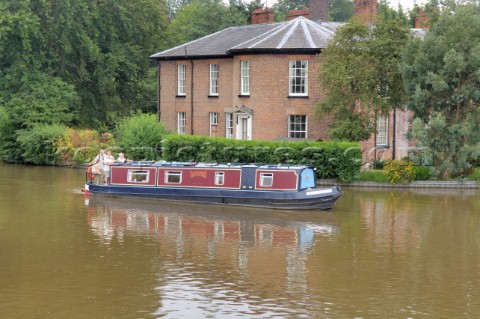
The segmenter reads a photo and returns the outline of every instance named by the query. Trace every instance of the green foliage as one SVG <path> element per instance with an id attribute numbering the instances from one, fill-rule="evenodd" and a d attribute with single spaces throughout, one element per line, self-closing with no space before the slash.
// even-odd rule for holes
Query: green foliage
<path id="1" fill-rule="evenodd" d="M 411 182 L 415 180 L 415 172 L 413 167 L 410 162 L 395 160 L 389 162 L 385 167 L 386 172 L 388 180 L 391 184 L 400 184 L 398 183 L 406 184 Z"/>
<path id="2" fill-rule="evenodd" d="M 385 165 L 385 161 L 383 160 L 376 159 L 378 160 L 374 160 L 372 164 L 373 168 L 374 169 L 381 170 L 383 169 Z"/>
<path id="3" fill-rule="evenodd" d="M 172 47 L 186 42 L 191 41 L 231 26 L 245 24 L 248 19 L 248 15 L 246 7 L 232 5 L 228 6 L 220 0 L 207 0 L 201 1 L 197 0 L 182 6 L 178 11 L 168 26 L 167 33 L 167 46 Z"/>
<path id="4" fill-rule="evenodd" d="M 236 140 L 185 135 L 169 135 L 163 142 L 163 158 L 168 161 L 189 161 L 233 163 L 245 163 L 302 164 L 311 165 L 317 168 L 317 176 L 321 178 L 337 178 L 344 182 L 350 182 L 354 180 L 359 171 L 361 160 L 361 149 L 357 143 L 336 142 L 268 142 Z"/>
<path id="5" fill-rule="evenodd" d="M 427 123 L 432 112 L 442 112 L 448 121 L 448 125 L 463 122 L 471 111 L 478 107 L 480 100 L 480 79 L 478 75 L 480 71 L 480 13 L 479 6 L 469 5 L 467 6 L 457 6 L 454 12 L 450 11 L 443 11 L 438 21 L 425 36 L 424 40 L 418 39 L 408 45 L 404 55 L 402 71 L 408 96 L 407 107 L 414 112 L 414 116 L 421 119 Z"/>
<path id="6" fill-rule="evenodd" d="M 275 13 L 275 20 L 278 21 L 285 21 L 289 11 L 293 10 L 304 9 L 308 7 L 309 0 L 278 0 L 272 7 Z"/>
<path id="7" fill-rule="evenodd" d="M 31 164 L 42 164 L 55 165 L 59 163 L 60 159 L 57 152 L 55 152 L 54 145 L 55 141 L 63 135 L 65 131 L 65 127 L 57 124 L 51 125 L 41 124 L 33 127 L 27 130 L 22 130 L 18 132 L 17 140 L 22 150 L 23 162 Z"/>
<path id="8" fill-rule="evenodd" d="M 431 179 L 432 175 L 432 173 L 430 167 L 422 166 L 413 166 L 413 168 L 415 176 L 415 180 L 420 181 L 426 181 Z"/>
<path id="9" fill-rule="evenodd" d="M 330 20 L 338 22 L 344 22 L 348 20 L 352 17 L 354 13 L 354 9 L 353 0 L 330 0 L 328 4 L 328 11 Z"/>
<path id="10" fill-rule="evenodd" d="M 403 82 L 398 68 L 401 50 L 410 39 L 410 31 L 403 20 L 386 14 L 380 14 L 373 28 L 359 21 L 353 20 L 337 30 L 333 39 L 320 56 L 323 62 L 319 76 L 319 80 L 326 93 L 325 99 L 318 104 L 316 111 L 318 117 L 333 116 L 334 120 L 329 129 L 329 135 L 335 139 L 357 141 L 367 139 L 375 130 L 375 122 L 376 115 L 386 114 L 394 108 L 402 108 L 404 99 Z"/>
<path id="11" fill-rule="evenodd" d="M 115 132 L 117 137 L 119 146 L 123 149 L 127 158 L 138 160 L 155 160 L 160 158 L 161 154 L 161 142 L 168 132 L 162 123 L 158 121 L 156 115 L 152 114 L 142 114 L 140 113 L 124 119 L 118 124 Z"/>
<path id="12" fill-rule="evenodd" d="M 11 162 L 22 162 L 22 152 L 16 140 L 16 130 L 11 119 L 7 110 L 0 106 L 0 159 L 4 161 Z"/>
<path id="13" fill-rule="evenodd" d="M 10 71 L 9 76 L 5 79 L 0 79 L 0 97 L 4 97 L 0 100 L 0 107 L 4 108 L 10 117 L 11 123 L 16 129 L 28 129 L 39 124 L 60 124 L 67 125 L 71 123 L 73 119 L 73 112 L 78 104 L 78 98 L 73 86 L 66 83 L 57 77 L 53 77 L 44 73 L 27 70 L 27 67 L 16 64 Z"/>
<path id="14" fill-rule="evenodd" d="M 64 163 L 73 163 L 80 164 L 90 162 L 99 153 L 100 145 L 98 132 L 93 130 L 83 129 L 77 129 L 67 128 L 62 136 L 57 139 L 54 145 L 54 148 L 60 159 Z"/>
<path id="15" fill-rule="evenodd" d="M 478 182 L 480 182 L 480 168 L 475 168 L 472 173 L 468 176 L 468 179 L 471 180 Z"/>
<path id="16" fill-rule="evenodd" d="M 389 182 L 389 180 L 387 176 L 386 171 L 382 170 L 368 170 L 364 171 L 361 171 L 356 179 L 356 181 L 367 182 Z"/>
<path id="17" fill-rule="evenodd" d="M 471 168 L 471 161 L 475 155 L 479 155 L 477 145 L 466 145 L 465 140 L 475 141 L 479 141 L 478 130 L 476 129 L 479 125 L 480 117 L 476 112 L 468 115 L 463 124 L 449 124 L 443 113 L 435 112 L 431 115 L 428 125 L 418 118 L 414 120 L 409 137 L 419 141 L 419 146 L 423 146 L 429 148 L 432 152 L 433 162 L 432 173 L 441 178 L 448 178 L 451 176 L 457 176 L 462 174 Z"/>
<path id="18" fill-rule="evenodd" d="M 63 113 L 73 116 L 74 125 L 97 127 L 107 124 L 111 128 L 117 118 L 128 115 L 131 110 L 141 108 L 145 111 L 154 111 L 156 91 L 155 72 L 148 57 L 157 49 L 165 37 L 166 14 L 163 0 L 103 0 L 99 1 L 81 0 L 17 0 L 0 2 L 0 38 L 2 45 L 0 49 L 0 95 L 15 104 L 18 99 L 24 105 L 41 96 L 42 90 L 50 95 L 50 100 L 68 104 L 69 109 Z M 18 92 L 17 86 L 35 88 L 30 99 L 26 90 Z M 42 74 L 35 79 L 28 73 Z M 76 100 L 75 104 L 70 103 L 72 99 Z M 20 65 L 23 72 L 18 72 Z"/>

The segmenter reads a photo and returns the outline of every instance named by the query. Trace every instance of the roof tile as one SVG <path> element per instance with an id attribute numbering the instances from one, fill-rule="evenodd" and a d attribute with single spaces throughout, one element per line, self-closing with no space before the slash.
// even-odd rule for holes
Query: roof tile
<path id="1" fill-rule="evenodd" d="M 160 59 L 197 58 L 219 56 L 229 56 L 239 52 L 249 53 L 248 52 L 268 51 L 272 52 L 286 50 L 306 50 L 310 51 L 325 48 L 332 37 L 335 31 L 343 23 L 313 21 L 301 17 L 285 22 L 263 24 L 245 25 L 228 28 L 173 48 L 152 55 L 151 58 Z"/>

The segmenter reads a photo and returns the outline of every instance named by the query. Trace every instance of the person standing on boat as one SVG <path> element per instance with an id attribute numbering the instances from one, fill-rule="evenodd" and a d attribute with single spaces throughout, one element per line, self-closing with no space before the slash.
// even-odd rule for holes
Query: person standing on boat
<path id="1" fill-rule="evenodd" d="M 110 184 L 110 166 L 114 164 L 115 163 L 115 159 L 112 155 L 110 150 L 108 150 L 104 158 L 104 168 L 105 180 L 105 184 Z"/>
<path id="2" fill-rule="evenodd" d="M 100 153 L 97 155 L 93 161 L 88 164 L 93 167 L 92 168 L 92 172 L 95 176 L 99 176 L 98 180 L 98 184 L 101 184 L 103 181 L 104 167 L 104 163 L 105 153 L 104 149 L 100 149 Z"/>
<path id="3" fill-rule="evenodd" d="M 126 163 L 127 161 L 128 160 L 124 157 L 124 153 L 119 153 L 119 155 L 116 161 L 119 163 Z"/>

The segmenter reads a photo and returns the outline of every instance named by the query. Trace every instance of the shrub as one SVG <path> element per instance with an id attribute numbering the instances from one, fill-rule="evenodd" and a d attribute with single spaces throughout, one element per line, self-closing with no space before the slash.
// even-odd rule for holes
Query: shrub
<path id="1" fill-rule="evenodd" d="M 16 139 L 16 129 L 7 111 L 2 107 L 0 107 L 0 159 L 4 161 L 17 163 L 23 161 L 22 155 L 22 151 L 20 146 Z"/>
<path id="2" fill-rule="evenodd" d="M 413 168 L 415 175 L 415 180 L 419 181 L 423 181 L 430 180 L 432 176 L 432 173 L 430 167 L 422 166 L 413 166 Z"/>
<path id="3" fill-rule="evenodd" d="M 368 170 L 364 171 L 361 171 L 359 175 L 358 176 L 357 181 L 362 181 L 381 182 L 389 182 L 388 175 L 387 177 L 386 171 L 382 170 Z"/>
<path id="4" fill-rule="evenodd" d="M 75 162 L 77 164 L 91 161 L 99 151 L 100 146 L 99 141 L 99 136 L 97 131 L 86 129 L 78 129 L 67 128 L 64 133 L 56 142 L 54 146 L 56 151 L 59 155 L 60 159 L 65 163 Z"/>
<path id="5" fill-rule="evenodd" d="M 373 169 L 377 170 L 381 170 L 383 169 L 385 165 L 385 161 L 383 160 L 379 160 L 377 159 L 372 162 Z"/>
<path id="6" fill-rule="evenodd" d="M 400 184 L 398 183 L 406 184 L 412 182 L 415 178 L 415 172 L 413 166 L 408 162 L 395 160 L 388 163 L 385 167 L 387 174 L 388 179 L 391 184 Z"/>
<path id="7" fill-rule="evenodd" d="M 55 141 L 63 135 L 65 131 L 65 127 L 61 125 L 37 125 L 28 130 L 19 131 L 17 139 L 23 152 L 22 155 L 25 163 L 36 164 L 45 164 L 54 165 L 60 163 L 60 158 L 54 148 Z"/>
<path id="8" fill-rule="evenodd" d="M 480 180 L 480 167 L 476 167 L 478 168 L 475 168 L 471 174 L 469 175 L 468 179 L 471 180 L 479 182 Z"/>
<path id="9" fill-rule="evenodd" d="M 168 132 L 162 123 L 158 122 L 156 114 L 137 114 L 130 117 L 126 118 L 118 124 L 115 132 L 118 139 L 120 148 L 124 150 L 127 158 L 139 160 L 155 160 L 161 158 L 161 144 L 163 139 Z"/>
<path id="10" fill-rule="evenodd" d="M 227 163 L 235 163 L 304 164 L 313 166 L 317 168 L 317 177 L 322 178 L 337 178 L 343 182 L 350 182 L 354 180 L 360 169 L 361 157 L 361 149 L 357 143 L 335 142 L 277 142 L 255 141 L 235 140 L 223 138 L 211 138 L 199 136 L 181 135 L 168 135 L 163 143 L 163 158 L 168 161 L 211 161 Z"/>

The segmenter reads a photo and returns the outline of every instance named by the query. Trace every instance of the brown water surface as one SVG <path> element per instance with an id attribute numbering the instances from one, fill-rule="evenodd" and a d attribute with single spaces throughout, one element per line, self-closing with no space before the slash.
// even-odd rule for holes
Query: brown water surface
<path id="1" fill-rule="evenodd" d="M 156 201 L 90 197 L 86 199 L 81 192 L 84 176 L 81 170 L 61 168 L 0 165 L 0 318 L 249 318 L 480 318 L 480 200 L 476 191 L 371 190 L 348 188 L 333 210 L 326 212 L 302 212 L 171 203 Z"/>

